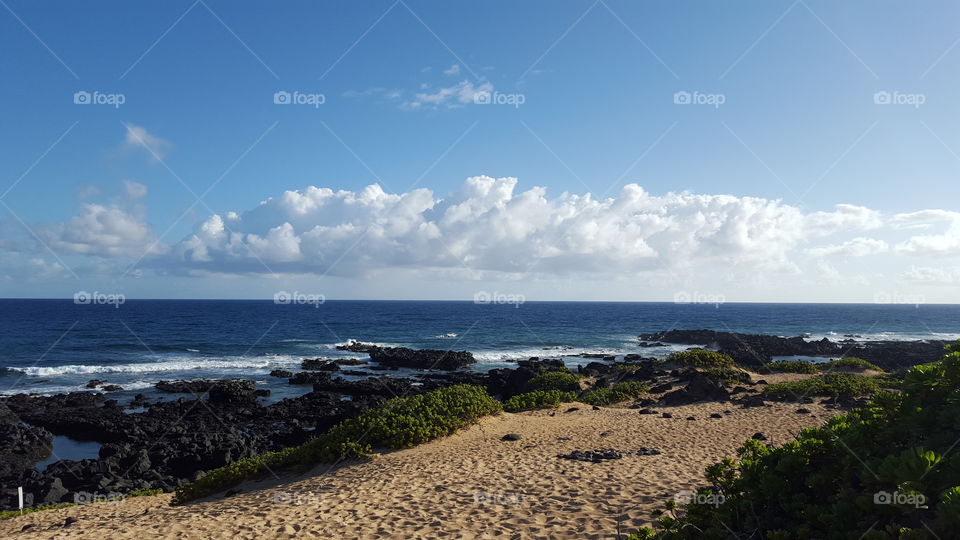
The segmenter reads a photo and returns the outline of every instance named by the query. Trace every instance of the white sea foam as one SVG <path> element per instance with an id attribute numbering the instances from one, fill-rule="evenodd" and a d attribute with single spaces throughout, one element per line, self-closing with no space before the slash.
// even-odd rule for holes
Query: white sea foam
<path id="1" fill-rule="evenodd" d="M 240 357 L 228 359 L 202 359 L 194 357 L 176 357 L 157 362 L 150 362 L 123 364 L 91 365 L 66 365 L 54 367 L 36 367 L 18 368 L 28 376 L 41 377 L 52 377 L 68 375 L 86 375 L 116 373 L 155 373 L 200 370 L 228 371 L 233 370 L 265 370 L 300 364 L 300 358 L 282 355 L 270 355 L 272 356 L 249 358 Z"/>
<path id="2" fill-rule="evenodd" d="M 83 383 L 78 385 L 61 385 L 17 387 L 13 389 L 8 389 L 0 391 L 0 396 L 8 396 L 18 394 L 24 394 L 53 395 L 74 392 L 103 392 L 99 389 L 90 389 Z M 121 384 L 124 391 L 133 391 L 153 388 L 156 382 L 138 380 Z"/>

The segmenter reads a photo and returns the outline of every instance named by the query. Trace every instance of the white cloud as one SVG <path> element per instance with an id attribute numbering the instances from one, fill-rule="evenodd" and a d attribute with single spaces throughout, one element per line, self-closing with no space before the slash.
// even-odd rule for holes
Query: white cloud
<path id="1" fill-rule="evenodd" d="M 53 250 L 71 253 L 110 257 L 140 257 L 146 254 L 159 254 L 165 252 L 167 246 L 156 243 L 156 238 L 145 220 L 145 208 L 136 201 L 147 196 L 147 187 L 140 183 L 124 180 L 122 195 L 114 199 L 112 204 L 87 203 L 82 205 L 80 213 L 66 221 L 42 229 L 42 235 Z"/>
<path id="2" fill-rule="evenodd" d="M 147 187 L 143 184 L 128 180 L 124 180 L 123 183 L 124 191 L 124 195 L 131 200 L 135 200 L 143 198 L 147 195 L 148 191 Z"/>
<path id="3" fill-rule="evenodd" d="M 939 225 L 944 228 L 940 234 L 926 234 L 913 236 L 895 246 L 896 253 L 917 256 L 956 257 L 960 256 L 960 213 L 942 210 L 925 210 L 907 214 L 899 214 L 894 216 L 893 223 L 901 227 L 926 230 L 932 229 Z"/>
<path id="4" fill-rule="evenodd" d="M 912 266 L 900 276 L 907 281 L 916 283 L 932 285 L 951 285 L 956 283 L 960 283 L 960 267 L 941 268 L 933 267 Z"/>
<path id="5" fill-rule="evenodd" d="M 451 76 L 459 74 L 461 70 L 461 68 L 459 64 L 453 64 L 442 72 L 446 75 L 450 75 Z"/>
<path id="6" fill-rule="evenodd" d="M 817 257 L 839 256 L 846 257 L 860 257 L 877 254 L 884 253 L 889 250 L 889 244 L 883 240 L 860 237 L 838 244 L 809 249 L 806 252 Z"/>
<path id="7" fill-rule="evenodd" d="M 415 94 L 413 99 L 403 103 L 403 108 L 414 110 L 429 108 L 438 108 L 442 107 L 449 108 L 461 107 L 468 104 L 474 103 L 477 97 L 493 93 L 494 87 L 488 81 L 474 86 L 473 82 L 464 80 L 455 85 L 441 88 L 433 92 L 420 92 Z"/>
<path id="8" fill-rule="evenodd" d="M 172 145 L 170 142 L 148 132 L 145 128 L 127 123 L 124 145 L 128 148 L 138 148 L 147 152 L 150 156 L 151 161 L 155 162 L 163 159 L 167 151 Z"/>
<path id="9" fill-rule="evenodd" d="M 262 261 L 278 272 L 330 274 L 357 277 L 380 269 L 399 268 L 428 273 L 458 272 L 462 276 L 516 278 L 535 275 L 569 275 L 630 276 L 645 272 L 773 271 L 798 273 L 810 238 L 878 226 L 878 213 L 859 207 L 840 205 L 833 212 L 807 213 L 776 200 L 683 192 L 654 196 L 633 183 L 624 187 L 617 197 L 597 201 L 590 195 L 563 194 L 549 199 L 544 187 L 517 192 L 517 178 L 470 177 L 459 190 L 443 200 L 424 188 L 401 194 L 388 194 L 375 184 L 357 192 L 314 187 L 284 193 L 225 221 L 219 214 L 211 217 L 172 250 L 178 265 L 213 272 L 263 272 Z M 858 237 L 843 247 L 819 248 L 826 251 L 859 253 L 868 248 L 879 249 L 879 244 Z"/>

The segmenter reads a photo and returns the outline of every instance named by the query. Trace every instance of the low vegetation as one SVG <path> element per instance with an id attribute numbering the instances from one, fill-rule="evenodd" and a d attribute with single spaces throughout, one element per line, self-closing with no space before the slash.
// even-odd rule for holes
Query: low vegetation
<path id="1" fill-rule="evenodd" d="M 818 366 L 812 362 L 801 360 L 781 360 L 768 363 L 760 369 L 760 372 L 798 373 L 805 374 L 814 374 L 819 373 Z"/>
<path id="2" fill-rule="evenodd" d="M 752 538 L 775 540 L 828 539 L 899 540 L 930 540 L 954 538 L 960 525 L 960 453 L 952 451 L 960 431 L 960 345 L 951 347 L 942 362 L 912 367 L 905 375 L 899 393 L 879 392 L 866 407 L 832 418 L 824 426 L 802 430 L 795 440 L 776 448 L 751 439 L 738 450 L 739 460 L 726 459 L 706 469 L 709 487 L 700 488 L 685 507 L 669 502 L 652 529 L 644 527 L 630 538 L 634 540 L 662 539 L 666 540 Z M 849 374 L 828 374 L 813 378 L 834 390 L 859 391 L 864 381 Z"/>
<path id="3" fill-rule="evenodd" d="M 482 387 L 470 385 L 457 385 L 406 398 L 395 398 L 354 418 L 341 422 L 322 435 L 300 446 L 240 460 L 210 472 L 193 482 L 179 487 L 176 491 L 172 504 L 182 504 L 233 487 L 246 480 L 259 477 L 273 470 L 297 466 L 305 469 L 319 463 L 331 463 L 346 459 L 364 459 L 370 457 L 373 448 L 405 448 L 450 434 L 474 423 L 482 417 L 502 412 L 502 404 L 485 393 Z"/>
<path id="4" fill-rule="evenodd" d="M 838 359 L 829 361 L 818 365 L 821 371 L 826 372 L 841 370 L 865 370 L 884 371 L 883 369 L 867 361 L 857 357 L 844 357 Z"/>
<path id="5" fill-rule="evenodd" d="M 684 366 L 700 368 L 710 368 L 731 367 L 736 366 L 733 358 L 728 355 L 712 351 L 701 349 L 691 349 L 670 354 L 666 359 L 667 362 L 674 362 Z"/>
<path id="6" fill-rule="evenodd" d="M 826 373 L 838 371 L 861 371 L 870 370 L 882 372 L 883 369 L 865 360 L 855 357 L 845 357 L 821 363 L 815 363 L 803 360 L 782 360 L 769 363 L 764 366 L 760 371 L 765 373 L 770 372 L 793 373 L 809 374 Z"/>
<path id="7" fill-rule="evenodd" d="M 551 371 L 536 376 L 530 379 L 527 384 L 528 391 L 551 391 L 572 392 L 579 391 L 580 387 L 578 377 L 572 373 L 555 371 Z"/>
<path id="8" fill-rule="evenodd" d="M 576 392 L 565 392 L 557 390 L 543 391 L 539 390 L 514 396 L 504 401 L 503 406 L 504 410 L 511 412 L 551 408 L 559 407 L 561 403 L 576 400 Z"/>
<path id="9" fill-rule="evenodd" d="M 774 398 L 787 398 L 799 396 L 832 396 L 855 397 L 872 395 L 880 390 L 880 384 L 872 377 L 843 373 L 826 373 L 802 380 L 778 383 L 766 386 L 763 391 L 764 395 Z"/>
<path id="10" fill-rule="evenodd" d="M 644 393 L 649 391 L 649 386 L 645 383 L 633 381 L 619 383 L 607 388 L 598 388 L 584 393 L 577 400 L 591 405 L 604 406 L 624 401 L 638 397 Z"/>

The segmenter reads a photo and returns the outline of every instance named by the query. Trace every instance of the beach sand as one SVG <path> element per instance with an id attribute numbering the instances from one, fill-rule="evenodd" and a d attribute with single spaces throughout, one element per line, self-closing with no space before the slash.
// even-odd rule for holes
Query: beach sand
<path id="1" fill-rule="evenodd" d="M 778 445 L 791 439 L 800 429 L 820 424 L 838 411 L 816 404 L 773 403 L 770 407 L 742 408 L 722 403 L 703 403 L 684 406 L 654 408 L 671 413 L 673 418 L 639 414 L 637 409 L 609 408 L 594 410 L 583 404 L 567 404 L 554 411 L 536 411 L 491 417 L 457 434 L 410 449 L 386 453 L 369 462 L 317 467 L 308 473 L 244 484 L 240 493 L 170 508 L 170 494 L 107 502 L 34 513 L 0 522 L 0 536 L 23 538 L 603 538 L 614 538 L 621 515 L 621 530 L 625 533 L 651 521 L 651 511 L 660 508 L 678 492 L 702 485 L 704 468 L 724 457 L 735 457 L 735 450 L 757 431 Z M 624 458 L 600 463 L 577 462 L 558 458 L 557 453 L 613 447 L 624 452 Z M 635 455 L 639 447 L 653 447 L 663 454 L 651 456 Z M 523 435 L 519 441 L 501 441 L 507 432 Z M 78 521 L 64 527 L 67 517 L 75 517 Z M 709 418 L 711 413 L 723 413 L 723 418 Z M 800 406 L 813 414 L 797 414 Z"/>

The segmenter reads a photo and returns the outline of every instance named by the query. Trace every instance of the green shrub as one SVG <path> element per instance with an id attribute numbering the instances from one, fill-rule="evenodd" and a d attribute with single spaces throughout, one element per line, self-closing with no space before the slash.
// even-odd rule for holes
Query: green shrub
<path id="1" fill-rule="evenodd" d="M 374 447 L 397 449 L 408 447 L 456 432 L 485 416 L 502 412 L 501 403 L 486 394 L 482 387 L 470 385 L 457 385 L 406 398 L 395 398 L 354 418 L 342 421 L 323 434 L 300 446 L 240 460 L 210 472 L 193 482 L 179 487 L 171 504 L 180 504 L 230 488 L 246 480 L 264 475 L 268 471 L 295 466 L 306 468 L 318 463 L 329 463 L 347 459 L 359 459 L 368 458 Z"/>
<path id="2" fill-rule="evenodd" d="M 800 360 L 782 360 L 769 363 L 764 366 L 765 372 L 799 373 L 806 374 L 815 374 L 819 372 L 818 366 L 812 362 Z"/>
<path id="3" fill-rule="evenodd" d="M 640 540 L 655 538 L 667 540 L 749 538 L 778 540 L 825 539 L 900 540 L 930 540 L 956 538 L 960 522 L 960 453 L 953 451 L 960 431 L 960 345 L 948 347 L 948 353 L 941 362 L 913 367 L 904 377 L 901 393 L 882 392 L 875 395 L 868 406 L 833 418 L 823 426 L 802 430 L 795 440 L 774 448 L 750 439 L 737 451 L 738 459 L 727 459 L 707 468 L 705 477 L 711 487 L 698 490 L 698 497 L 681 509 L 671 502 L 655 524 L 656 533 L 648 529 L 639 530 L 633 538 Z M 893 505 L 890 494 L 897 494 Z"/>
<path id="4" fill-rule="evenodd" d="M 591 405 L 604 406 L 638 397 L 649 390 L 649 386 L 642 382 L 630 381 L 618 383 L 611 387 L 594 389 L 583 394 L 578 400 Z"/>
<path id="5" fill-rule="evenodd" d="M 536 376 L 530 379 L 527 383 L 527 387 L 529 391 L 561 391 L 565 392 L 576 391 L 580 389 L 578 377 L 575 374 L 556 371 L 551 371 Z"/>
<path id="6" fill-rule="evenodd" d="M 556 390 L 549 391 L 535 391 L 517 395 L 505 400 L 503 406 L 504 410 L 511 412 L 517 412 L 529 410 L 551 408 L 559 407 L 562 402 L 568 402 L 576 399 L 576 392 L 564 392 Z"/>
<path id="7" fill-rule="evenodd" d="M 821 371 L 827 372 L 840 369 L 867 370 L 884 371 L 883 369 L 867 361 L 857 357 L 844 357 L 839 359 L 829 361 L 818 365 Z"/>
<path id="8" fill-rule="evenodd" d="M 749 382 L 751 379 L 749 374 L 739 369 L 728 367 L 712 367 L 700 370 L 703 375 L 715 382 L 724 386 L 731 386 L 736 384 Z"/>
<path id="9" fill-rule="evenodd" d="M 871 395 L 879 391 L 880 387 L 876 380 L 871 377 L 842 373 L 825 373 L 808 379 L 772 384 L 765 387 L 762 393 L 768 396 L 780 398 L 787 398 L 799 396 L 842 396 L 851 397 Z"/>
<path id="10" fill-rule="evenodd" d="M 728 355 L 702 349 L 693 349 L 685 351 L 675 352 L 669 355 L 666 360 L 669 362 L 675 362 L 681 365 L 700 368 L 717 367 L 733 367 L 735 364 L 734 360 Z"/>

